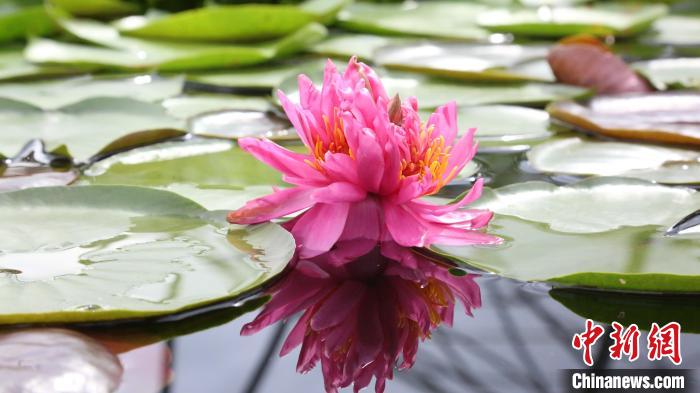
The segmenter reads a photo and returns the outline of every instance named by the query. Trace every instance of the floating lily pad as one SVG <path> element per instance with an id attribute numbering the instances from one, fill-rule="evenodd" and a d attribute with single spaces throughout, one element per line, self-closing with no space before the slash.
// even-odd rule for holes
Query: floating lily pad
<path id="1" fill-rule="evenodd" d="M 613 178 L 595 178 L 568 186 L 558 187 L 549 183 L 531 182 L 507 186 L 486 194 L 474 207 L 490 208 L 497 214 L 490 226 L 490 232 L 505 239 L 503 246 L 489 247 L 467 247 L 439 246 L 439 251 L 472 265 L 516 279 L 530 281 L 548 281 L 566 285 L 630 291 L 661 292 L 700 292 L 700 243 L 695 235 L 664 237 L 664 229 L 700 205 L 700 193 L 688 189 L 667 187 L 638 180 Z"/>
<path id="2" fill-rule="evenodd" d="M 288 120 L 270 111 L 234 110 L 225 110 L 216 112 L 206 113 L 190 118 L 188 122 L 188 131 L 196 135 L 224 138 L 238 138 L 254 136 L 272 139 L 290 139 L 294 140 L 298 139 L 298 135 Z"/>
<path id="3" fill-rule="evenodd" d="M 423 42 L 393 46 L 385 46 L 375 51 L 373 58 L 375 62 L 388 68 L 400 70 L 417 72 L 436 76 L 468 80 L 524 81 L 530 80 L 541 81 L 554 81 L 554 77 L 547 64 L 546 59 L 549 48 L 544 46 L 470 44 Z M 532 64 L 537 62 L 543 63 L 538 67 Z"/>
<path id="4" fill-rule="evenodd" d="M 269 98 L 250 96 L 240 96 L 224 94 L 189 94 L 170 98 L 165 100 L 161 103 L 166 109 L 169 114 L 179 119 L 187 119 L 194 116 L 210 112 L 216 112 L 226 110 L 235 110 L 266 111 L 272 109 L 272 104 Z"/>
<path id="5" fill-rule="evenodd" d="M 0 81 L 22 80 L 29 79 L 61 76 L 75 74 L 82 72 L 86 70 L 73 67 L 59 66 L 41 66 L 26 61 L 23 54 L 23 49 L 10 47 L 8 48 L 0 49 Z"/>
<path id="6" fill-rule="evenodd" d="M 554 130 L 549 123 L 549 115 L 542 110 L 517 106 L 501 105 L 483 105 L 485 106 L 459 107 L 457 116 L 460 130 L 465 131 L 471 128 L 478 128 L 475 137 L 482 142 L 497 142 L 516 143 L 541 139 L 545 139 L 551 136 Z M 421 114 L 425 119 L 431 113 L 422 110 Z"/>
<path id="7" fill-rule="evenodd" d="M 77 170 L 70 169 L 64 170 L 55 170 L 49 167 L 10 167 L 0 173 L 0 192 L 12 191 L 29 188 L 69 185 L 78 178 L 79 174 Z"/>
<path id="8" fill-rule="evenodd" d="M 123 368 L 118 358 L 106 348 L 91 338 L 70 330 L 42 328 L 11 331 L 0 335 L 0 390 L 7 392 L 37 393 L 49 391 L 58 391 L 57 387 L 65 392 L 77 392 L 89 389 L 95 392 L 114 392 L 119 387 L 123 373 Z M 66 384 L 66 380 L 74 382 Z"/>
<path id="9" fill-rule="evenodd" d="M 184 134 L 182 121 L 169 116 L 163 107 L 157 104 L 143 102 L 125 98 L 92 98 L 56 110 L 46 111 L 31 105 L 0 98 L 0 122 L 5 125 L 0 133 L 0 145 L 5 156 L 18 152 L 30 139 L 41 139 L 46 143 L 47 149 L 51 150 L 62 145 L 66 145 L 70 154 L 78 161 L 85 161 L 99 153 L 103 154 L 135 146 Z"/>
<path id="10" fill-rule="evenodd" d="M 696 46 L 700 45 L 700 16 L 689 16 L 669 15 L 661 18 L 655 21 L 652 29 L 643 39 L 644 42 L 660 45 L 687 46 Z"/>
<path id="11" fill-rule="evenodd" d="M 86 99 L 98 97 L 126 97 L 148 102 L 154 102 L 180 94 L 184 84 L 184 77 L 157 77 L 149 75 L 141 75 L 136 77 L 122 78 L 97 78 L 88 76 L 46 81 L 0 84 L 0 97 L 28 103 L 46 109 L 55 109 L 80 102 Z"/>
<path id="12" fill-rule="evenodd" d="M 631 66 L 649 80 L 656 89 L 663 90 L 681 88 L 700 88 L 700 58 L 671 58 L 667 59 L 658 59 L 633 63 Z"/>
<path id="13" fill-rule="evenodd" d="M 375 34 L 417 36 L 467 40 L 485 40 L 488 36 L 488 32 L 476 26 L 477 15 L 488 8 L 484 5 L 471 3 L 439 1 L 429 2 L 412 2 L 388 4 L 381 4 L 365 2 L 355 2 L 343 10 L 338 16 L 341 27 L 350 30 Z"/>
<path id="14" fill-rule="evenodd" d="M 546 142 L 534 147 L 528 154 L 528 161 L 533 168 L 542 172 L 561 174 L 589 176 L 620 176 L 637 178 L 667 184 L 700 184 L 700 151 L 651 145 L 619 142 L 590 140 L 574 137 Z"/>
<path id="15" fill-rule="evenodd" d="M 315 19 L 314 15 L 292 5 L 264 4 L 245 4 L 243 5 L 225 5 L 204 7 L 153 18 L 137 16 L 128 19 L 118 25 L 122 33 L 145 38 L 188 40 L 195 41 L 217 41 L 228 42 L 272 39 L 292 33 Z"/>
<path id="16" fill-rule="evenodd" d="M 159 187 L 164 187 L 174 183 L 179 184 L 190 184 L 212 188 L 240 188 L 258 185 L 284 185 L 280 174 L 242 150 L 230 141 L 206 139 L 197 139 L 185 142 L 168 142 L 135 149 L 109 157 L 93 164 L 84 171 L 83 179 L 92 184 L 120 184 Z"/>
<path id="17" fill-rule="evenodd" d="M 241 67 L 262 63 L 297 52 L 323 38 L 327 32 L 323 26 L 315 23 L 309 24 L 289 35 L 273 41 L 256 44 L 226 44 L 155 41 L 123 36 L 112 26 L 95 21 L 83 20 L 61 20 L 61 27 L 71 34 L 87 42 L 98 46 L 67 43 L 46 39 L 33 40 L 25 51 L 26 57 L 31 61 L 38 63 L 78 65 L 88 65 L 97 67 L 140 70 L 156 68 L 163 71 L 175 71 L 209 69 L 227 67 Z"/>
<path id="18" fill-rule="evenodd" d="M 0 261 L 0 293 L 3 299 L 0 314 L 0 323 L 100 321 L 163 315 L 234 297 L 251 290 L 282 271 L 293 254 L 294 242 L 290 234 L 274 224 L 243 228 L 227 232 L 227 224 L 197 218 L 207 211 L 190 200 L 166 191 L 135 187 L 113 186 L 83 186 L 33 189 L 0 194 L 0 216 L 3 220 Z"/>
<path id="19" fill-rule="evenodd" d="M 667 11 L 667 6 L 659 4 L 651 5 L 599 5 L 595 7 L 542 7 L 535 9 L 522 8 L 498 9 L 487 11 L 480 14 L 478 18 L 478 25 L 492 31 L 532 36 L 557 37 L 584 33 L 598 35 L 633 36 L 647 29 L 656 19 L 665 15 Z"/>
<path id="20" fill-rule="evenodd" d="M 55 32 L 59 29 L 56 24 L 48 14 L 41 0 L 7 0 L 0 3 L 0 42 L 9 42 L 14 40 L 23 39 L 30 36 L 38 36 L 50 34 Z"/>
<path id="21" fill-rule="evenodd" d="M 235 70 L 219 71 L 211 72 L 189 73 L 187 76 L 188 81 L 196 82 L 201 84 L 234 89 L 255 89 L 268 90 L 278 85 L 287 78 L 305 72 L 318 69 L 323 67 L 323 62 L 319 59 L 303 59 L 305 60 L 284 63 L 266 66 L 258 66 L 251 68 L 246 68 Z"/>
<path id="22" fill-rule="evenodd" d="M 392 45 L 396 45 L 408 42 L 410 39 L 398 37 L 392 37 L 363 34 L 355 34 L 343 33 L 329 36 L 328 38 L 312 46 L 308 51 L 327 57 L 332 57 L 339 58 L 344 60 L 353 56 L 356 56 L 363 61 L 373 61 L 374 54 L 375 50 L 384 46 Z"/>
<path id="23" fill-rule="evenodd" d="M 547 109 L 552 117 L 570 127 L 580 130 L 617 138 L 700 145 L 700 92 L 657 92 L 655 93 L 601 96 L 597 96 L 586 102 L 564 101 L 553 103 Z"/>
<path id="24" fill-rule="evenodd" d="M 584 97 L 589 93 L 587 89 L 565 85 L 533 82 L 527 83 L 506 83 L 500 84 L 458 83 L 416 74 L 396 72 L 385 72 L 380 75 L 388 94 L 398 94 L 402 97 L 414 96 L 418 98 L 419 106 L 424 109 L 433 109 L 450 101 L 455 101 L 458 105 L 465 106 L 496 104 L 516 104 L 538 106 L 543 106 L 552 101 L 568 98 Z M 279 87 L 294 100 L 298 101 L 297 84 L 296 78 L 289 78 Z M 318 74 L 311 74 L 310 77 L 317 83 L 322 79 Z"/>
<path id="25" fill-rule="evenodd" d="M 549 292 L 550 296 L 573 312 L 584 318 L 588 318 L 603 323 L 617 322 L 625 326 L 636 324 L 643 330 L 649 329 L 653 322 L 663 326 L 671 321 L 680 323 L 684 332 L 700 333 L 700 316 L 697 312 L 697 296 L 679 296 L 667 295 L 663 296 L 582 290 L 555 288 Z"/>
<path id="26" fill-rule="evenodd" d="M 140 11 L 139 3 L 120 0 L 92 0 L 88 1 L 80 0 L 49 0 L 48 3 L 72 15 L 91 17 L 107 17 L 120 16 L 138 12 Z"/>

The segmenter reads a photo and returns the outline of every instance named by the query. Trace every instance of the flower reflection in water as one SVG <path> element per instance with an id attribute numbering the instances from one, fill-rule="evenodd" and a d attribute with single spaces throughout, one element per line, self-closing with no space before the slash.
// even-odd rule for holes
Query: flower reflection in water
<path id="1" fill-rule="evenodd" d="M 330 251 L 313 258 L 298 260 L 289 274 L 271 289 L 272 299 L 252 322 L 243 327 L 242 334 L 248 335 L 303 311 L 302 315 L 288 336 L 281 349 L 282 357 L 301 344 L 297 370 L 302 373 L 310 370 L 320 362 L 327 392 L 333 392 L 354 384 L 354 390 L 358 391 L 370 384 L 372 377 L 376 378 L 375 391 L 384 391 L 386 379 L 392 379 L 395 365 L 400 370 L 412 367 L 415 361 L 419 341 L 429 338 L 432 331 L 443 322 L 451 326 L 456 300 L 461 300 L 468 315 L 481 304 L 479 287 L 471 274 L 456 276 L 451 273 L 448 267 L 393 242 L 349 241 L 339 243 Z"/>

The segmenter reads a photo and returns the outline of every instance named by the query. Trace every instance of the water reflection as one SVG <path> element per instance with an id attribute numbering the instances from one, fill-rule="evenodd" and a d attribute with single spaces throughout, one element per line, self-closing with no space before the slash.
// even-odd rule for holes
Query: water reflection
<path id="1" fill-rule="evenodd" d="M 449 266 L 391 242 L 361 241 L 340 242 L 330 251 L 313 258 L 296 261 L 292 271 L 269 290 L 272 299 L 255 319 L 243 327 L 242 334 L 250 335 L 281 320 L 289 319 L 299 313 L 303 313 L 287 337 L 280 352 L 282 357 L 301 345 L 297 366 L 297 372 L 306 373 L 320 363 L 326 392 L 336 392 L 341 388 L 352 386 L 357 391 L 369 385 L 374 377 L 376 392 L 384 392 L 386 379 L 392 379 L 395 366 L 400 370 L 412 367 L 415 361 L 419 343 L 429 338 L 433 330 L 442 324 L 452 325 L 456 300 L 462 303 L 467 314 L 481 305 L 480 290 L 472 274 L 451 270 Z"/>

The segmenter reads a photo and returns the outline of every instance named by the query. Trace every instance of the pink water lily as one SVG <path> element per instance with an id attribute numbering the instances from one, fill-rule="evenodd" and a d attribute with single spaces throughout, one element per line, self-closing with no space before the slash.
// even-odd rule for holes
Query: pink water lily
<path id="1" fill-rule="evenodd" d="M 307 372 L 320 363 L 326 391 L 332 393 L 352 385 L 355 392 L 369 385 L 375 378 L 375 392 L 384 392 L 386 380 L 392 378 L 398 361 L 398 370 L 410 368 L 415 362 L 419 343 L 430 337 L 432 331 L 441 324 L 452 325 L 456 300 L 461 301 L 467 314 L 481 305 L 480 289 L 472 274 L 453 276 L 446 267 L 393 242 L 385 242 L 378 246 L 376 242 L 367 240 L 354 240 L 337 243 L 333 250 L 310 259 L 299 260 L 288 274 L 268 291 L 273 298 L 252 322 L 245 325 L 241 333 L 245 335 L 253 334 L 270 325 L 302 313 L 283 344 L 280 355 L 285 355 L 301 345 L 296 371 Z"/>
<path id="2" fill-rule="evenodd" d="M 243 207 L 228 214 L 229 222 L 240 224 L 254 224 L 285 216 L 300 211 L 305 212 L 285 224 L 309 256 L 329 250 L 336 241 L 360 238 L 383 240 L 391 239 L 403 246 L 425 247 L 435 243 L 454 245 L 499 243 L 499 238 L 478 231 L 487 225 L 493 214 L 489 210 L 461 209 L 481 195 L 483 181 L 479 179 L 460 201 L 446 205 L 435 205 L 419 198 L 436 193 L 454 178 L 475 155 L 477 146 L 473 139 L 475 129 L 471 129 L 459 138 L 455 102 L 440 107 L 423 123 L 419 117 L 417 101 L 413 96 L 402 102 L 397 96 L 390 100 L 381 82 L 372 69 L 352 58 L 342 75 L 329 59 L 325 69 L 323 85 L 320 91 L 305 74 L 299 76 L 300 104 L 295 104 L 280 91 L 279 98 L 286 113 L 308 150 L 305 154 L 293 152 L 265 139 L 245 138 L 239 140 L 240 146 L 262 161 L 282 172 L 284 180 L 296 187 L 276 190 L 273 194 L 250 201 Z"/>

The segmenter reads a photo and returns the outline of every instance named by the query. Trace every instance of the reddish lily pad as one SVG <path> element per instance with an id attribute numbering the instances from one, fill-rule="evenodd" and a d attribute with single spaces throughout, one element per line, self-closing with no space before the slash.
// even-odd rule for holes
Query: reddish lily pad
<path id="1" fill-rule="evenodd" d="M 662 92 L 608 96 L 597 96 L 585 102 L 567 101 L 556 102 L 548 106 L 547 110 L 553 118 L 572 128 L 611 137 L 700 146 L 700 92 Z"/>
<path id="2" fill-rule="evenodd" d="M 620 58 L 614 54 L 605 46 L 594 38 L 585 37 L 566 40 L 551 49 L 548 58 L 548 62 L 556 78 L 560 82 L 588 88 L 594 88 L 598 93 L 609 94 L 641 92 L 649 92 L 654 90 L 644 78 L 639 75 Z"/>

